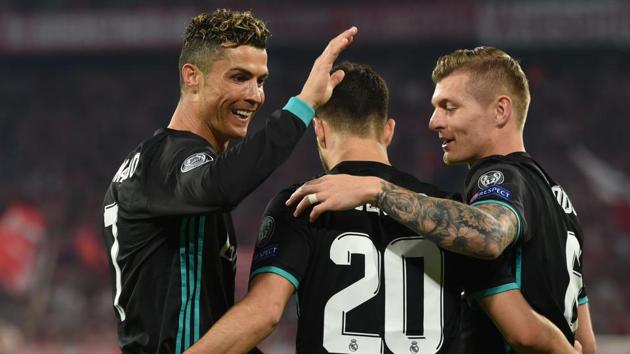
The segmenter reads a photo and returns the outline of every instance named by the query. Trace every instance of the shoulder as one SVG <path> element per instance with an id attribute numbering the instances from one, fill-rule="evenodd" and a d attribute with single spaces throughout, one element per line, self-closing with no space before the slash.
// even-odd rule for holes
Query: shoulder
<path id="1" fill-rule="evenodd" d="M 290 186 L 279 191 L 269 202 L 265 210 L 265 215 L 273 215 L 280 216 L 291 215 L 295 206 L 287 206 L 286 202 L 295 190 L 296 190 L 303 184 L 297 183 Z"/>
<path id="2" fill-rule="evenodd" d="M 144 142 L 145 160 L 149 160 L 153 162 L 155 167 L 164 172 L 177 172 L 186 173 L 217 160 L 217 155 L 210 145 L 202 138 L 194 134 L 189 132 L 169 130 L 160 130 L 155 135 Z"/>
<path id="3" fill-rule="evenodd" d="M 398 173 L 395 177 L 396 180 L 391 182 L 405 188 L 418 193 L 422 193 L 432 197 L 454 199 L 459 199 L 456 193 L 452 193 L 446 192 L 442 190 L 438 187 L 432 184 L 425 182 L 421 181 L 414 176 L 408 173 L 398 170 Z"/>
<path id="4" fill-rule="evenodd" d="M 467 176 L 466 183 L 467 189 L 485 189 L 496 185 L 500 185 L 508 181 L 508 183 L 524 179 L 526 176 L 526 170 L 524 165 L 518 161 L 513 160 L 505 156 L 496 156 L 485 159 L 474 165 L 470 169 Z"/>

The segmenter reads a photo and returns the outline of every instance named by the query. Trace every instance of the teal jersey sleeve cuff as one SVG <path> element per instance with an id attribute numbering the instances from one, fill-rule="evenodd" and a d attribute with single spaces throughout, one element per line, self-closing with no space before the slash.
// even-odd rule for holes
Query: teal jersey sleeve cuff
<path id="1" fill-rule="evenodd" d="M 307 127 L 315 115 L 315 110 L 307 103 L 299 98 L 294 96 L 290 98 L 286 105 L 282 109 L 289 111 L 300 119 Z"/>
<path id="2" fill-rule="evenodd" d="M 293 275 L 286 271 L 278 267 L 272 266 L 266 266 L 257 269 L 251 273 L 250 278 L 250 283 L 255 276 L 264 273 L 273 273 L 278 275 L 284 278 L 292 284 L 297 291 L 299 285 L 299 281 Z"/>
<path id="3" fill-rule="evenodd" d="M 578 299 L 578 303 L 579 305 L 583 305 L 589 303 L 589 300 L 587 296 L 583 296 L 585 297 L 582 297 Z"/>
<path id="4" fill-rule="evenodd" d="M 494 295 L 511 290 L 519 289 L 518 283 L 509 283 L 505 284 L 495 287 L 475 292 L 467 295 L 468 300 L 477 300 L 481 298 Z"/>

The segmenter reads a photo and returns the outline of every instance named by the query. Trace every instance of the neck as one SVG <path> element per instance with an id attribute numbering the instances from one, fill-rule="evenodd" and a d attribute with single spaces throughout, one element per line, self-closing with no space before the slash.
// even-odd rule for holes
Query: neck
<path id="1" fill-rule="evenodd" d="M 344 161 L 370 161 L 382 163 L 387 165 L 391 165 L 388 158 L 387 151 L 387 147 L 383 144 L 371 138 L 363 138 L 357 137 L 345 136 L 343 137 L 338 137 L 337 142 L 329 152 L 329 159 L 328 161 L 331 168 Z"/>
<path id="2" fill-rule="evenodd" d="M 229 140 L 225 139 L 222 139 L 214 134 L 210 126 L 202 118 L 203 115 L 194 101 L 186 98 L 182 95 L 167 127 L 175 130 L 190 132 L 200 136 L 210 144 L 217 153 L 220 153 L 227 149 Z"/>
<path id="3" fill-rule="evenodd" d="M 523 137 L 521 132 L 517 132 L 506 136 L 495 137 L 487 150 L 477 159 L 473 161 L 469 162 L 469 167 L 479 160 L 491 156 L 498 155 L 505 156 L 517 152 L 524 152 L 526 151 L 524 146 Z"/>

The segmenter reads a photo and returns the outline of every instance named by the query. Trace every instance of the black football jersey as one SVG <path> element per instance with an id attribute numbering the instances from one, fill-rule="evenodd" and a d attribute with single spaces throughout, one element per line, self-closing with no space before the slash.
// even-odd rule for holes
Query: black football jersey
<path id="1" fill-rule="evenodd" d="M 532 308 L 553 322 L 564 334 L 571 344 L 574 340 L 574 334 L 577 327 L 577 306 L 588 302 L 582 277 L 582 262 L 583 234 L 574 208 L 565 190 L 546 173 L 527 153 L 520 152 L 504 156 L 492 156 L 481 160 L 471 167 L 467 177 L 465 199 L 470 205 L 480 205 L 488 203 L 497 203 L 513 211 L 518 221 L 517 238 L 498 259 L 491 261 L 471 261 L 466 287 L 467 297 L 472 300 L 513 289 L 519 289 Z M 469 352 L 488 353 L 504 353 L 511 350 L 491 321 L 473 301 L 469 313 L 470 322 L 465 326 L 472 342 Z"/>
<path id="2" fill-rule="evenodd" d="M 270 203 L 265 211 L 252 262 L 251 279 L 258 274 L 271 272 L 279 275 L 291 282 L 297 290 L 299 311 L 296 351 L 302 353 L 455 353 L 460 326 L 460 308 L 462 284 L 456 273 L 460 256 L 444 251 L 428 240 L 403 226 L 372 205 L 364 205 L 348 211 L 323 213 L 315 223 L 309 223 L 307 214 L 295 219 L 292 215 L 293 208 L 285 206 L 285 202 L 297 185 L 279 193 Z M 355 175 L 376 176 L 414 191 L 437 197 L 447 196 L 436 188 L 390 166 L 375 162 L 345 161 L 336 166 L 331 173 L 343 173 Z"/>
<path id="3" fill-rule="evenodd" d="M 277 111 L 267 122 L 266 126 L 222 154 L 216 154 L 206 140 L 190 132 L 162 129 L 157 131 L 154 136 L 143 142 L 129 154 L 115 175 L 104 198 L 104 235 L 113 281 L 113 303 L 118 323 L 119 342 L 123 353 L 181 353 L 194 343 L 233 305 L 236 259 L 236 242 L 230 212 L 239 202 L 260 184 L 286 159 L 306 129 L 304 122 L 291 112 L 289 104 L 285 110 Z"/>

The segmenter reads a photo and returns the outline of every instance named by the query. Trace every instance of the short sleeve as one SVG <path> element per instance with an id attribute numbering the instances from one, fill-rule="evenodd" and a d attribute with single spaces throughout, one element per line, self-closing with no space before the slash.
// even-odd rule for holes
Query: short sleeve
<path id="1" fill-rule="evenodd" d="M 502 205 L 513 212 L 517 220 L 517 239 L 495 260 L 486 260 L 470 259 L 465 270 L 466 274 L 465 279 L 466 296 L 470 299 L 477 299 L 520 288 L 521 280 L 521 246 L 524 241 L 523 237 L 526 233 L 525 205 L 527 198 L 527 186 L 523 176 L 518 169 L 511 165 L 495 161 L 488 161 L 472 168 L 470 172 L 471 178 L 467 180 L 465 195 L 465 201 L 472 206 L 477 206 L 490 203 Z"/>
<path id="2" fill-rule="evenodd" d="M 272 199 L 265 211 L 258 234 L 251 264 L 250 281 L 257 275 L 263 273 L 274 273 L 287 279 L 297 289 L 305 274 L 311 252 L 310 231 L 310 224 L 304 215 L 298 218 L 293 217 L 291 209 L 284 204 L 294 190 L 282 191 Z"/>
<path id="3" fill-rule="evenodd" d="M 467 204 L 475 206 L 492 203 L 501 205 L 509 209 L 515 214 L 517 221 L 517 239 L 526 234 L 527 226 L 525 208 L 526 200 L 528 199 L 527 188 L 523 174 L 515 167 L 511 165 L 503 163 L 485 163 L 472 168 L 470 172 L 471 177 L 467 182 L 465 194 L 465 200 Z"/>
<path id="4" fill-rule="evenodd" d="M 470 300 L 475 300 L 481 298 L 498 294 L 509 290 L 520 289 L 520 248 L 509 248 L 500 256 L 494 260 L 482 260 L 473 258 L 469 258 L 464 261 L 465 267 L 462 267 L 464 274 L 463 278 L 466 297 Z"/>

